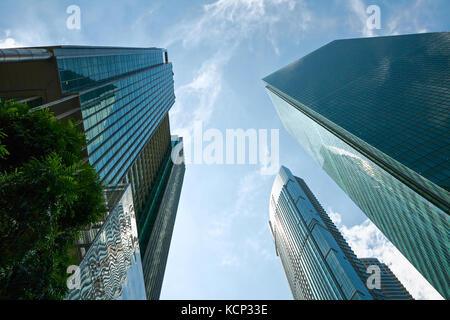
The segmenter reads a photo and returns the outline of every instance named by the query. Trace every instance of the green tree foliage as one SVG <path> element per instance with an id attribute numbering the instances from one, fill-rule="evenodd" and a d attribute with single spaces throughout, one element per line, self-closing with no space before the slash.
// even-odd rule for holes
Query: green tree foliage
<path id="1" fill-rule="evenodd" d="M 2 132 L 0 130 L 0 159 L 5 159 L 3 158 L 9 154 L 4 145 L 1 144 L 1 139 L 7 136 Z"/>
<path id="2" fill-rule="evenodd" d="M 21 166 L 32 158 L 42 159 L 53 152 L 57 153 L 62 159 L 65 165 L 69 165 L 82 159 L 83 155 L 82 150 L 85 140 L 84 135 L 71 122 L 65 123 L 56 119 L 48 109 L 40 110 L 36 112 L 29 112 L 30 108 L 25 104 L 20 104 L 13 101 L 8 101 L 4 102 L 0 102 L 0 129 L 6 136 L 2 142 L 10 154 L 5 158 L 0 160 L 0 170 L 12 171 Z"/>
<path id="3" fill-rule="evenodd" d="M 64 123 L 56 119 L 48 110 L 30 111 L 27 105 L 9 101 L 0 103 L 0 129 L 3 133 L 2 142 L 7 150 L 0 159 L 0 299 L 62 299 L 67 293 L 66 280 L 68 276 L 66 272 L 71 260 L 69 252 L 80 230 L 104 217 L 105 210 L 101 184 L 97 173 L 88 163 L 82 164 L 84 136 L 72 123 Z"/>

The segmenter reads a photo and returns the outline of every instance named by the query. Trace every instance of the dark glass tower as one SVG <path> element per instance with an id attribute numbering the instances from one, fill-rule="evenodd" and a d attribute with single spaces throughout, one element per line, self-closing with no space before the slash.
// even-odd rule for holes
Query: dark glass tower
<path id="1" fill-rule="evenodd" d="M 142 258 L 141 278 L 143 273 L 147 297 L 159 297 L 169 245 L 184 173 L 184 165 L 172 165 L 171 154 L 174 146 L 182 141 L 177 138 L 172 142 L 168 113 L 175 101 L 172 65 L 165 49 L 148 48 L 89 47 L 83 46 L 58 46 L 54 47 L 0 50 L 0 97 L 8 99 L 14 99 L 26 102 L 37 109 L 50 108 L 58 119 L 65 121 L 69 119 L 77 120 L 86 137 L 85 160 L 90 162 L 98 172 L 106 188 L 129 185 L 132 198 L 132 215 L 137 229 L 138 250 Z M 106 228 L 99 223 L 83 233 L 78 243 L 80 261 L 88 253 L 91 247 L 98 244 L 100 231 Z M 150 276 L 156 267 L 159 271 L 157 281 Z M 105 295 L 104 298 L 127 298 L 122 295 Z M 162 242 L 164 246 L 154 253 L 155 247 Z M 108 257 L 114 262 L 115 254 Z M 124 284 L 127 278 L 119 277 Z M 166 222 L 161 228 L 161 220 Z"/>
<path id="2" fill-rule="evenodd" d="M 334 41 L 312 53 L 265 78 L 266 88 L 285 127 L 399 250 L 445 298 L 449 299 L 449 229 L 450 197 L 448 192 L 450 184 L 450 120 L 450 32 Z"/>
<path id="3" fill-rule="evenodd" d="M 276 251 L 282 262 L 294 298 L 302 300 L 344 300 L 401 299 L 412 298 L 397 279 L 384 264 L 380 263 L 377 259 L 358 259 L 304 181 L 300 178 L 293 176 L 289 169 L 282 167 L 273 185 L 270 202 L 270 229 L 275 243 Z M 368 288 L 366 284 L 371 274 L 368 268 L 374 265 L 380 267 L 380 278 L 381 288 Z M 402 288 L 404 295 L 399 295 Z"/>

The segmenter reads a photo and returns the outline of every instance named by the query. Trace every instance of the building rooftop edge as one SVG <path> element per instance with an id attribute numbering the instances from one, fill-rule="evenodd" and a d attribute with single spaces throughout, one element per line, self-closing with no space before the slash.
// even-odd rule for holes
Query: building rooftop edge
<path id="1" fill-rule="evenodd" d="M 321 46 L 305 55 L 286 65 L 269 74 L 261 79 L 266 85 L 272 85 L 267 80 L 270 76 L 291 65 L 301 60 L 320 49 L 333 43 L 338 42 L 350 41 L 354 40 L 371 39 L 392 38 L 397 37 L 405 37 L 416 36 L 436 34 L 443 34 L 450 33 L 450 31 L 439 31 L 435 32 L 412 33 L 398 34 L 400 35 L 392 35 L 361 37 L 356 37 L 336 39 L 329 42 Z"/>
<path id="2" fill-rule="evenodd" d="M 131 49 L 135 49 L 140 50 L 138 49 L 146 50 L 151 49 L 164 50 L 166 51 L 168 49 L 156 47 L 138 47 L 116 46 L 103 46 L 81 45 L 47 45 L 45 46 L 30 46 L 22 47 L 2 48 L 5 49 L 124 49 L 128 50 Z"/>

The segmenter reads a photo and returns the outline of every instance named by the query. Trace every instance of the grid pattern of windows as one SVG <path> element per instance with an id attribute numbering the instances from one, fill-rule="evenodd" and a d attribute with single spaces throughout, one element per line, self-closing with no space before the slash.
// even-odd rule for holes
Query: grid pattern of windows
<path id="1" fill-rule="evenodd" d="M 300 144 L 322 167 L 400 251 L 445 298 L 449 298 L 449 242 L 449 216 L 443 211 L 414 191 L 391 174 L 315 121 L 295 105 L 290 103 L 285 99 L 269 90 L 268 92 L 287 130 Z"/>
<path id="2" fill-rule="evenodd" d="M 392 300 L 413 300 L 413 299 L 409 292 L 405 288 L 402 284 L 392 272 L 386 264 L 382 263 L 376 258 L 363 258 L 359 259 L 366 269 L 367 268 L 375 266 L 379 268 L 381 277 L 380 276 L 381 293 L 385 299 Z"/>
<path id="3" fill-rule="evenodd" d="M 366 279 L 367 275 L 366 270 L 363 265 L 357 257 L 340 232 L 320 204 L 317 199 L 302 179 L 296 177 L 296 179 L 299 184 L 304 191 L 314 208 L 320 216 L 332 236 L 336 241 L 343 252 L 347 259 L 352 265 L 358 274 L 361 279 Z M 371 291 L 372 295 L 379 293 Z"/>
<path id="4" fill-rule="evenodd" d="M 450 190 L 450 81 L 450 32 L 439 33 L 334 41 L 264 79 L 267 83 L 335 124 L 418 174 L 411 176 L 417 183 L 447 199 L 449 195 L 438 187 Z M 409 176 L 408 170 L 394 165 L 395 169 Z"/>
<path id="5" fill-rule="evenodd" d="M 84 230 L 77 242 L 79 258 L 84 265 L 82 290 L 72 293 L 72 298 L 111 298 L 135 299 L 146 297 L 145 284 L 148 277 L 143 276 L 143 269 L 148 275 L 158 269 L 158 277 L 153 282 L 151 294 L 159 295 L 165 264 L 164 255 L 167 255 L 178 202 L 179 192 L 164 200 L 165 190 L 172 190 L 168 180 L 172 168 L 170 154 L 172 148 L 168 113 L 175 101 L 172 65 L 165 49 L 149 48 L 89 47 L 79 46 L 48 47 L 55 58 L 45 62 L 45 73 L 51 77 L 47 80 L 40 79 L 31 87 L 45 88 L 50 100 L 45 102 L 60 119 L 73 118 L 79 120 L 86 137 L 85 155 L 99 174 L 107 193 L 118 187 L 131 185 L 126 192 L 127 203 L 131 202 L 132 206 L 115 214 L 111 213 L 104 219 Z M 145 254 L 147 247 L 159 245 L 159 250 L 141 263 L 140 252 Z M 166 220 L 167 211 L 159 208 L 170 208 L 171 219 Z M 33 69 L 41 70 L 39 62 L 33 62 Z M 181 192 L 181 180 L 176 188 Z M 131 240 L 129 229 L 134 228 Z M 107 202 L 114 203 L 108 195 Z M 128 248 L 121 244 L 133 246 Z M 52 75 L 58 75 L 55 80 Z M 127 215 L 132 211 L 132 216 Z"/>
<path id="6" fill-rule="evenodd" d="M 315 208 L 321 204 L 313 204 L 310 200 L 309 195 L 310 191 L 305 184 L 301 185 L 287 168 L 282 167 L 276 179 L 272 190 L 270 206 L 270 223 L 276 246 L 288 279 L 294 298 L 304 300 L 333 300 L 372 299 L 372 295 L 368 291 L 358 273 L 349 261 L 323 220 L 320 214 Z"/>
<path id="7" fill-rule="evenodd" d="M 185 170 L 184 165 L 173 165 L 171 155 L 173 147 L 182 141 L 181 139 L 171 140 L 169 119 L 167 114 L 128 170 L 123 180 L 124 183 L 130 183 L 136 210 L 139 246 L 143 256 L 143 268 L 147 299 L 159 299 L 173 229 Z"/>
<path id="8" fill-rule="evenodd" d="M 142 49 L 139 53 L 129 54 L 120 54 L 120 50 L 114 55 L 109 54 L 91 56 L 66 57 L 63 55 L 58 57 L 58 66 L 62 89 L 63 93 L 68 93 L 79 92 L 96 86 L 100 83 L 113 80 L 128 73 L 157 65 L 163 64 L 163 52 L 159 49 Z M 55 50 L 55 54 L 62 53 Z M 74 54 L 80 54 L 78 51 Z"/>
<path id="9" fill-rule="evenodd" d="M 167 173 L 168 179 L 162 200 L 157 213 L 153 213 L 156 217 L 148 243 L 147 248 L 143 256 L 145 285 L 148 299 L 155 300 L 159 299 L 170 246 L 171 239 L 174 227 L 179 199 L 180 197 L 185 169 L 184 163 L 177 165 L 173 165 Z M 172 147 L 181 142 L 182 139 L 172 140 Z"/>
<path id="10" fill-rule="evenodd" d="M 171 141 L 169 119 L 167 115 L 162 121 L 128 170 L 123 182 L 131 184 L 137 215 L 139 232 L 141 231 L 145 222 L 146 213 L 143 212 L 148 202 L 153 200 L 154 196 L 152 190 L 158 182 L 160 173 L 162 172 L 169 153 L 171 152 Z"/>
<path id="11" fill-rule="evenodd" d="M 171 141 L 168 112 L 175 101 L 172 65 L 164 58 L 166 52 L 161 49 L 95 48 L 69 48 L 55 49 L 63 93 L 79 93 L 83 126 L 87 141 L 87 151 L 90 161 L 106 185 L 129 184 L 135 208 L 139 249 L 142 254 L 146 253 L 148 247 L 160 244 L 162 249 L 150 255 L 142 263 L 146 295 L 150 297 L 159 296 L 165 267 L 164 257 L 167 256 L 173 225 L 168 225 L 163 212 L 159 215 L 159 206 L 172 209 L 170 222 L 174 221 L 178 202 L 167 203 L 163 198 L 168 182 L 167 178 L 171 171 L 170 161 Z M 159 269 L 157 279 L 150 280 L 150 275 Z M 164 221 L 164 226 L 159 226 L 158 221 Z M 91 230 L 90 234 L 94 235 L 96 230 Z"/>
<path id="12" fill-rule="evenodd" d="M 86 94 L 91 96 L 94 92 L 93 98 L 81 96 L 83 115 L 87 139 L 87 147 L 91 163 L 95 166 L 101 177 L 106 179 L 110 183 L 115 183 L 120 179 L 149 138 L 175 102 L 172 73 L 170 64 L 161 66 L 122 80 L 115 83 L 108 92 L 109 96 L 96 95 L 94 91 Z"/>
<path id="13" fill-rule="evenodd" d="M 94 166 L 105 184 L 116 184 L 122 179 L 143 148 L 175 102 L 172 65 L 164 61 L 164 49 L 150 49 L 62 47 L 54 50 L 57 60 L 63 93 L 80 93 L 80 99 L 84 128 L 87 140 L 87 149 L 90 163 Z"/>

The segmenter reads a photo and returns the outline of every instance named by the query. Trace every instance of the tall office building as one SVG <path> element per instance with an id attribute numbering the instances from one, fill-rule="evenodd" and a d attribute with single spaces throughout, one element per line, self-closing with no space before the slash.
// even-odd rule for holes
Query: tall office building
<path id="1" fill-rule="evenodd" d="M 379 283 L 381 287 L 379 291 L 381 292 L 382 299 L 391 300 L 411 300 L 413 299 L 411 295 L 397 278 L 386 264 L 382 263 L 376 258 L 361 258 L 360 261 L 366 270 L 370 268 L 377 267 L 376 272 L 380 272 L 380 283 Z"/>
<path id="2" fill-rule="evenodd" d="M 450 149 L 449 145 L 450 129 L 450 32 L 334 41 L 265 78 L 267 91 L 286 129 L 350 197 L 382 232 L 441 294 L 445 298 L 450 298 L 449 275 Z"/>
<path id="3" fill-rule="evenodd" d="M 26 102 L 36 110 L 49 107 L 56 118 L 65 121 L 69 119 L 78 120 L 80 128 L 86 135 L 85 161 L 89 161 L 99 174 L 105 186 L 110 189 L 120 185 L 129 185 L 137 230 L 140 254 L 142 258 L 142 268 L 147 297 L 159 297 L 165 264 L 177 207 L 184 173 L 184 165 L 173 165 L 171 159 L 172 149 L 182 141 L 176 136 L 172 142 L 168 113 L 175 100 L 172 64 L 168 61 L 167 50 L 156 48 L 134 48 L 67 46 L 0 50 L 0 97 Z M 85 256 L 98 237 L 99 232 L 103 227 L 101 223 L 85 231 L 78 242 L 80 261 Z M 157 282 L 152 276 L 154 268 L 161 270 Z M 154 249 L 161 242 L 165 243 L 155 255 Z M 166 221 L 163 228 L 157 222 L 161 220 Z M 159 215 L 171 215 L 166 218 Z"/>
<path id="4" fill-rule="evenodd" d="M 326 225 L 332 223 L 330 220 L 324 221 L 322 217 L 323 210 L 318 203 L 304 182 L 295 176 L 286 168 L 282 166 L 273 186 L 270 201 L 270 228 L 275 243 L 276 251 L 282 262 L 294 298 L 304 300 L 334 300 L 373 299 L 358 273 L 360 270 L 353 264 L 358 260 L 353 256 L 349 260 L 346 255 L 352 251 L 342 238 L 338 243 Z"/>
<path id="5" fill-rule="evenodd" d="M 368 269 L 371 265 L 371 259 L 359 260 L 303 180 L 292 175 L 289 169 L 282 167 L 275 180 L 272 190 L 270 202 L 270 218 L 269 225 L 274 241 L 277 254 L 281 260 L 294 298 L 302 300 L 350 300 L 397 299 L 395 295 L 387 296 L 382 289 L 389 285 L 393 293 L 397 287 L 392 286 L 391 281 L 395 280 L 401 285 L 393 273 L 386 274 L 387 267 L 379 270 L 383 286 L 379 288 L 373 287 L 368 288 L 366 284 L 371 274 Z M 381 265 L 375 258 L 377 266 Z M 386 279 L 390 283 L 383 284 Z"/>
<path id="6" fill-rule="evenodd" d="M 78 267 L 68 280 L 69 291 L 66 300 L 146 300 L 146 294 L 140 249 L 138 239 L 136 220 L 130 185 L 118 185 L 114 187 L 106 188 L 105 193 L 107 204 L 108 216 L 100 226 L 83 257 Z"/>
<path id="7" fill-rule="evenodd" d="M 143 260 L 145 267 L 145 275 L 148 300 L 159 300 L 171 240 L 175 222 L 178 204 L 182 187 L 183 180 L 185 169 L 182 138 L 174 136 L 172 142 L 173 150 L 180 151 L 177 155 L 179 162 L 173 163 L 172 159 L 167 160 L 161 181 L 166 181 L 160 184 L 161 196 L 157 201 L 161 204 L 159 206 L 155 203 L 154 208 L 150 209 L 152 220 L 151 232 Z"/>

